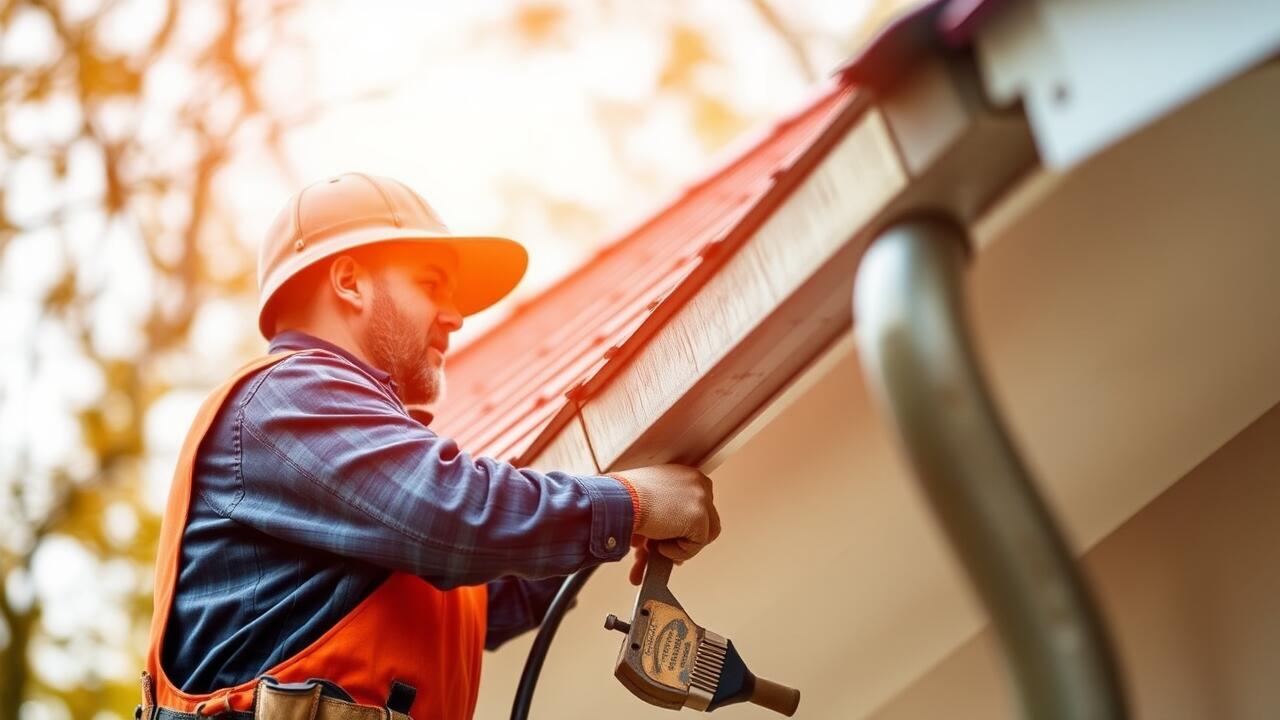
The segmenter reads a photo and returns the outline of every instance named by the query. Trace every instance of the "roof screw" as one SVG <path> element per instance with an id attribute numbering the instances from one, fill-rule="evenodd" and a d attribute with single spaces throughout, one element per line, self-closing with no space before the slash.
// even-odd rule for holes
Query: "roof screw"
<path id="1" fill-rule="evenodd" d="M 1052 99 L 1054 103 L 1060 106 L 1064 106 L 1068 105 L 1071 98 L 1070 88 L 1063 82 L 1059 82 L 1052 88 Z"/>

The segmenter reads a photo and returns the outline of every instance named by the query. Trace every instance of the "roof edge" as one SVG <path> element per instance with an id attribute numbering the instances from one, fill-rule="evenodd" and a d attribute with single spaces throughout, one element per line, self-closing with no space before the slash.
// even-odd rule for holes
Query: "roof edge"
<path id="1" fill-rule="evenodd" d="M 523 452 L 511 460 L 514 465 L 526 464 L 538 456 L 580 409 L 582 401 L 594 394 L 630 361 L 639 349 L 689 300 L 694 297 L 708 278 L 720 270 L 728 259 L 774 214 L 844 136 L 871 104 L 869 94 L 852 90 L 845 102 L 812 142 L 784 172 L 775 175 L 772 185 L 722 239 L 711 244 L 713 251 L 704 255 L 703 262 L 693 269 L 613 353 L 595 374 L 568 392 L 563 406 Z M 737 165 L 731 162 L 710 176 L 715 177 Z M 811 104 L 805 111 L 791 115 L 792 122 L 813 109 Z M 788 126 L 779 123 L 774 125 L 768 137 Z"/>
<path id="2" fill-rule="evenodd" d="M 781 133 L 814 111 L 821 100 L 829 95 L 849 91 L 849 83 L 838 75 L 833 75 L 810 88 L 799 110 L 792 111 L 770 122 L 762 124 L 738 137 L 717 154 L 718 160 L 707 170 L 680 185 L 678 189 L 668 194 L 659 202 L 643 211 L 638 218 L 624 225 L 624 229 L 614 234 L 614 239 L 602 246 L 584 262 L 576 267 L 577 271 L 601 262 L 620 250 L 627 240 L 643 232 L 673 207 L 689 196 L 699 192 L 750 159 L 753 149 Z M 516 304 L 499 322 L 500 325 L 529 311 L 562 288 L 561 283 L 555 282 Z M 489 332 L 458 348 L 451 360 L 458 362 L 472 350 L 494 340 L 493 332 Z"/>

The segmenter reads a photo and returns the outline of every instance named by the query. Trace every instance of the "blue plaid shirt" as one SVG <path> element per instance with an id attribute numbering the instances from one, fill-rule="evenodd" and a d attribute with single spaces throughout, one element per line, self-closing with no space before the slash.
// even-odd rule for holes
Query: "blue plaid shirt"
<path id="1" fill-rule="evenodd" d="M 183 691 L 199 694 L 252 679 L 310 644 L 370 594 L 394 570 L 415 574 L 441 589 L 488 583 L 488 649 L 539 624 L 564 574 L 626 556 L 634 515 L 628 491 L 614 478 L 525 470 L 485 457 L 474 458 L 427 428 L 429 414 L 413 419 L 397 398 L 390 376 L 333 344 L 298 332 L 284 332 L 271 341 L 270 351 L 311 350 L 248 376 L 227 399 L 198 451 L 188 523 L 183 533 L 179 576 L 161 659 L 168 675 Z"/>

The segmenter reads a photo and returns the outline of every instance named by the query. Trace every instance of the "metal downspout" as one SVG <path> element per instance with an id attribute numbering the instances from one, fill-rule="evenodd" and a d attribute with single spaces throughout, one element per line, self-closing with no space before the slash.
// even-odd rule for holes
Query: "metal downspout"
<path id="1" fill-rule="evenodd" d="M 881 408 L 892 420 L 915 474 L 992 618 L 1017 690 L 1024 717 L 1055 720 L 1103 720 L 1127 716 L 1122 691 L 1106 632 L 1068 548 L 1016 451 L 989 396 L 968 337 L 961 284 L 968 246 L 965 230 L 946 218 L 924 217 L 902 221 L 886 230 L 872 243 L 859 268 L 853 292 L 854 325 L 861 362 Z"/>

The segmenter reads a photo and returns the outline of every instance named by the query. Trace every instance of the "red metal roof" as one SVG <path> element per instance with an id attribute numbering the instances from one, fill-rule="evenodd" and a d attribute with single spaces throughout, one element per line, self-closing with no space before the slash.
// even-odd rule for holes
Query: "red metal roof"
<path id="1" fill-rule="evenodd" d="M 852 89 L 842 82 L 832 79 L 803 110 L 779 122 L 717 170 L 690 187 L 640 225 L 604 247 L 587 262 L 536 297 L 516 308 L 510 317 L 450 357 L 448 367 L 449 392 L 444 402 L 434 409 L 433 428 L 471 453 L 520 462 L 542 434 L 558 432 L 557 424 L 572 416 L 569 393 L 595 379 L 609 366 L 622 363 L 637 343 L 636 333 L 673 292 L 687 281 L 715 245 L 733 231 L 770 188 L 783 182 L 789 172 L 805 172 L 793 163 L 852 100 Z"/>
<path id="2" fill-rule="evenodd" d="M 812 156 L 825 153 L 824 132 L 857 108 L 853 86 L 878 88 L 892 83 L 925 47 L 942 40 L 952 45 L 965 44 L 974 26 L 1004 3 L 997 0 L 881 0 L 869 16 L 869 42 L 801 110 L 773 125 L 716 169 L 635 228 L 608 244 L 578 269 L 518 308 L 506 320 L 449 358 L 449 395 L 434 411 L 433 429 L 456 440 L 466 452 L 524 463 L 572 417 L 574 405 L 599 386 L 643 344 L 652 332 L 718 265 L 813 165 Z"/>

